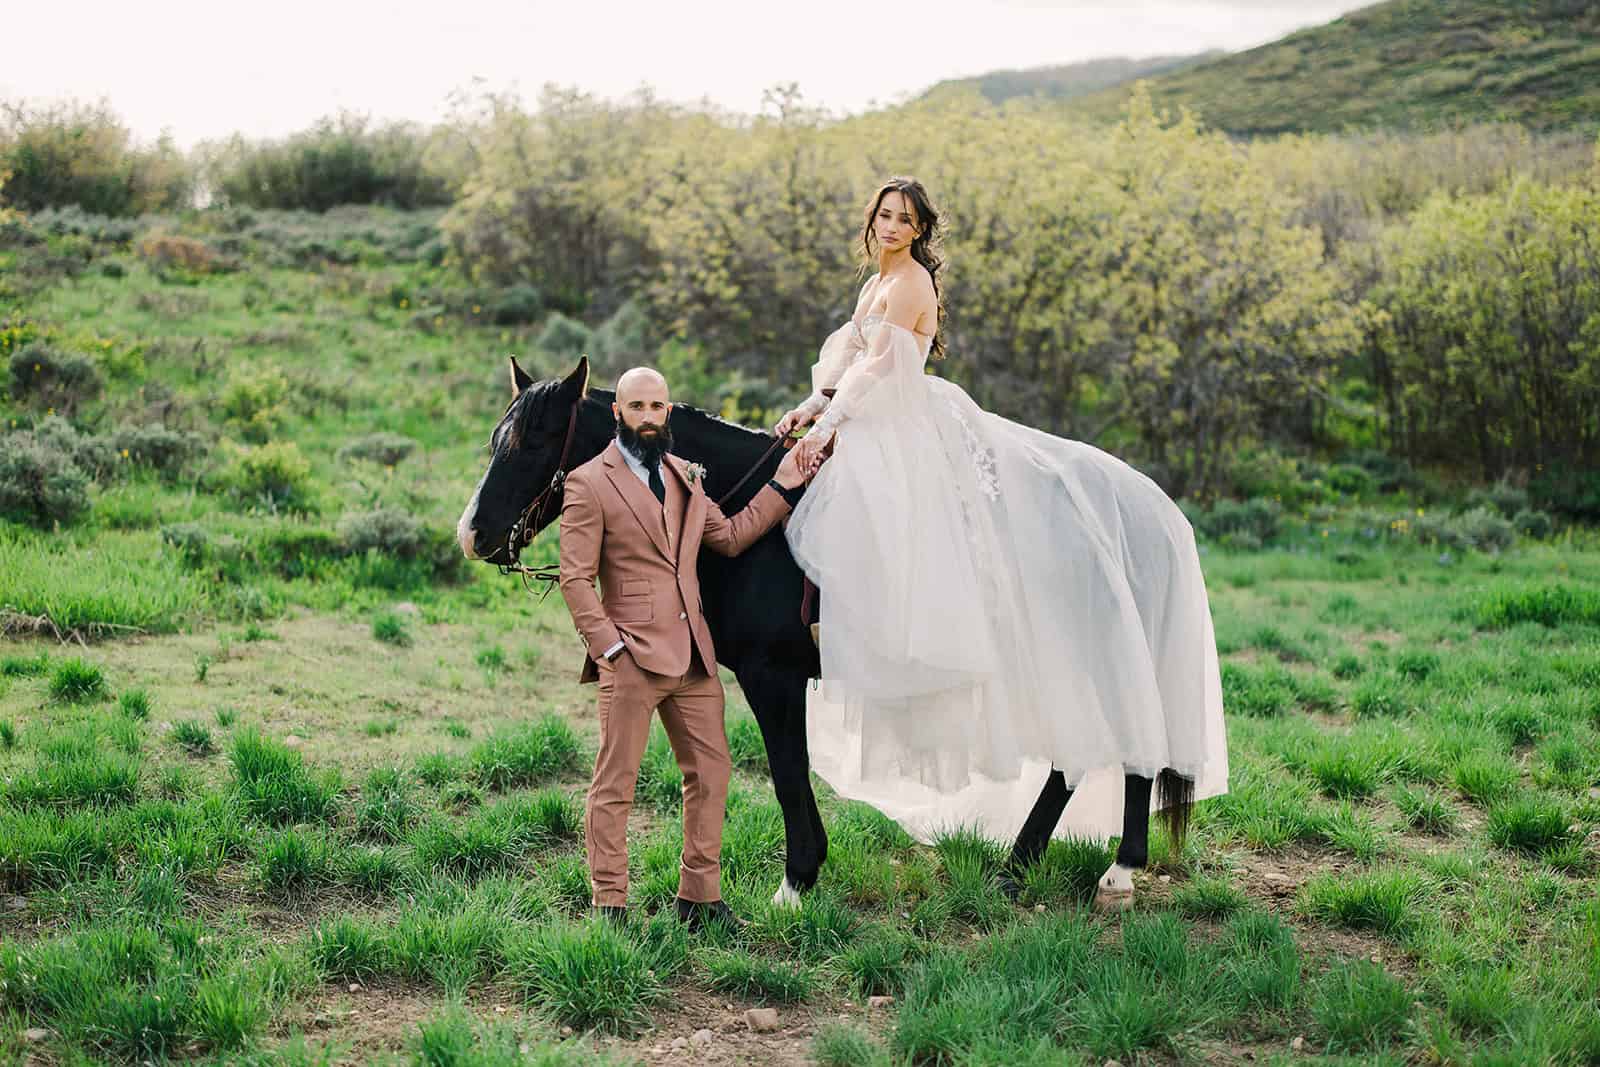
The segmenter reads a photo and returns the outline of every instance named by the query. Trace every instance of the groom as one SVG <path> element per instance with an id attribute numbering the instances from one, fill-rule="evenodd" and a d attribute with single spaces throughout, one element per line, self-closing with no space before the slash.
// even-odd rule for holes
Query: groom
<path id="1" fill-rule="evenodd" d="M 746 508 L 729 519 L 706 497 L 700 470 L 671 455 L 669 385 L 657 371 L 638 367 L 623 374 L 616 386 L 617 437 L 599 456 L 572 471 L 566 480 L 560 528 L 560 586 L 588 653 L 580 681 L 598 681 L 599 750 L 586 806 L 586 847 L 594 907 L 610 920 L 625 918 L 628 886 L 627 824 L 652 712 L 658 710 L 683 776 L 683 845 L 676 913 L 695 930 L 711 919 L 732 919 L 720 891 L 720 849 L 731 764 L 724 726 L 724 696 L 699 591 L 697 560 L 701 544 L 727 557 L 741 553 L 784 517 L 798 500 L 806 480 L 795 449 Z M 604 595 L 595 595 L 597 575 Z"/>

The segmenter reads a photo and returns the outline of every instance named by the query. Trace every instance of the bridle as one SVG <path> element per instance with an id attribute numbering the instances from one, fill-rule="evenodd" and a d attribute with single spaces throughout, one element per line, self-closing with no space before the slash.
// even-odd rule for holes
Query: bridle
<path id="1" fill-rule="evenodd" d="M 575 439 L 580 408 L 584 398 L 580 395 L 573 403 L 557 468 L 548 485 L 534 498 L 508 530 L 506 552 L 509 562 L 497 565 L 501 574 L 519 574 L 526 589 L 532 594 L 534 582 L 545 582 L 545 587 L 539 598 L 545 598 L 560 580 L 560 570 L 530 568 L 520 562 L 520 552 L 532 539 L 535 533 L 549 521 L 546 515 L 547 504 L 559 498 L 570 470 L 568 464 Z"/>
<path id="2" fill-rule="evenodd" d="M 548 520 L 546 513 L 547 505 L 559 497 L 570 470 L 568 464 L 575 439 L 580 409 L 584 398 L 580 396 L 573 404 L 557 468 L 548 485 L 530 503 L 508 530 L 506 549 L 508 562 L 496 565 L 501 574 L 519 574 L 528 593 L 534 592 L 533 583 L 542 582 L 546 584 L 539 596 L 543 600 L 560 581 L 560 569 L 542 569 L 530 568 L 520 562 L 520 552 Z M 775 436 L 773 442 L 756 462 L 715 504 L 721 508 L 750 481 L 775 453 L 786 444 L 786 439 Z"/>

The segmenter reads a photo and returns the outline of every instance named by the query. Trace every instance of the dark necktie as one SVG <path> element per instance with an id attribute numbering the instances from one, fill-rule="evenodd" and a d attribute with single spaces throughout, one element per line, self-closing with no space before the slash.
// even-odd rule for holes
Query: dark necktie
<path id="1" fill-rule="evenodd" d="M 659 502 L 664 505 L 665 499 L 665 488 L 660 472 L 660 464 L 658 463 L 649 470 L 648 486 Z"/>

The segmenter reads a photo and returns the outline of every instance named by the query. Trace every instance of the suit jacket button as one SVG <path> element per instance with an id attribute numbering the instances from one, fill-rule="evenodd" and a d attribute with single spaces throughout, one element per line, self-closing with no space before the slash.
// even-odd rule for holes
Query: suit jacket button
<path id="1" fill-rule="evenodd" d="M 687 614 L 688 613 L 684 612 L 679 615 L 680 620 L 684 620 L 687 619 Z"/>

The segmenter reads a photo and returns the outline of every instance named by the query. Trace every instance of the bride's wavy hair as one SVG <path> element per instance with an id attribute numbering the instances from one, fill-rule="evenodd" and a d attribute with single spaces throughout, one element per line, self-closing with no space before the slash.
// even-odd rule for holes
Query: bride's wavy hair
<path id="1" fill-rule="evenodd" d="M 900 193 L 912 206 L 918 235 L 912 240 L 910 255 L 930 273 L 936 294 L 936 328 L 930 351 L 930 358 L 941 359 L 945 356 L 944 333 L 945 312 L 939 275 L 944 265 L 942 244 L 943 227 L 941 218 L 924 186 L 913 176 L 896 176 L 888 179 L 876 192 L 868 203 L 860 236 L 860 274 L 864 275 L 878 257 L 878 240 L 875 232 L 874 219 L 885 196 L 892 192 Z"/>

